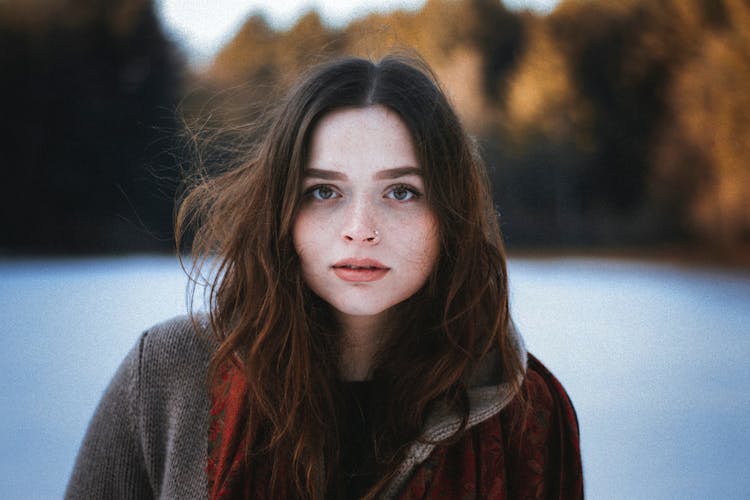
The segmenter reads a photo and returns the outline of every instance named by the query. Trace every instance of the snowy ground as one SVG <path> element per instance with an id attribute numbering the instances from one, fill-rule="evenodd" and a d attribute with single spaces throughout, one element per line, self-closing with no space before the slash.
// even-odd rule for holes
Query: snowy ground
<path id="1" fill-rule="evenodd" d="M 746 498 L 750 482 L 750 273 L 679 267 L 634 261 L 565 258 L 561 259 L 515 259 L 510 262 L 511 307 L 529 348 L 562 380 L 576 405 L 581 425 L 584 471 L 588 498 L 601 499 Z M 0 401 L 0 498 L 60 498 L 86 426 L 102 391 L 120 361 L 144 327 L 185 311 L 185 278 L 176 261 L 162 256 L 75 260 L 0 261 L 0 333 L 2 339 Z"/>

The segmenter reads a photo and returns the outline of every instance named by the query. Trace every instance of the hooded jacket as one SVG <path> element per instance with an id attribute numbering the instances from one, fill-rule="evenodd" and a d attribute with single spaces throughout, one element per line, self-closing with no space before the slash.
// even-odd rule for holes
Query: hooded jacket
<path id="1" fill-rule="evenodd" d="M 207 368 L 216 343 L 207 335 L 195 332 L 195 324 L 185 317 L 180 317 L 158 325 L 144 333 L 122 363 L 104 394 L 86 432 L 65 495 L 69 499 L 88 499 L 207 498 L 207 445 L 210 404 Z M 429 444 L 453 435 L 461 420 L 446 409 L 437 408 L 428 418 L 422 439 L 412 444 L 396 475 L 384 492 L 383 497 L 404 499 L 421 498 L 582 498 L 583 490 L 577 421 L 571 402 L 561 385 L 535 357 L 526 354 L 520 336 L 512 330 L 519 353 L 528 363 L 523 385 L 526 405 L 521 405 L 511 383 L 500 380 L 497 362 L 488 359 L 478 368 L 470 394 L 470 411 L 468 427 L 459 438 L 442 445 Z M 515 425 L 513 417 L 522 407 L 526 410 L 522 425 Z"/>

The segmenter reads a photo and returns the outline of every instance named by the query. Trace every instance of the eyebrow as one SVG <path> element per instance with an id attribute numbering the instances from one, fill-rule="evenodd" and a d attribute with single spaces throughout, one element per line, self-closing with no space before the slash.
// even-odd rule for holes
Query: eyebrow
<path id="1" fill-rule="evenodd" d="M 304 178 L 316 178 L 328 180 L 346 180 L 346 175 L 340 172 L 336 171 L 312 168 L 304 169 Z"/>
<path id="2" fill-rule="evenodd" d="M 383 170 L 376 173 L 375 179 L 379 180 L 388 179 L 394 179 L 411 175 L 422 176 L 421 169 L 417 167 L 408 166 Z M 316 178 L 328 180 L 346 180 L 347 176 L 341 172 L 330 170 L 311 168 L 304 170 L 304 176 L 308 178 Z"/>
<path id="3" fill-rule="evenodd" d="M 379 180 L 386 179 L 394 179 L 411 175 L 421 176 L 421 169 L 417 167 L 408 166 L 406 167 L 401 167 L 379 171 L 374 177 Z"/>

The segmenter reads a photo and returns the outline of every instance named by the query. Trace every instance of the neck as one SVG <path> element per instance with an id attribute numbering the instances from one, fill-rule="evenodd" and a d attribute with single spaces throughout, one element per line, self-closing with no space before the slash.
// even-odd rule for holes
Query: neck
<path id="1" fill-rule="evenodd" d="M 352 316 L 339 314 L 339 322 L 342 329 L 341 357 L 339 363 L 339 368 L 342 380 L 348 381 L 369 380 L 374 361 L 382 342 L 386 327 L 386 322 L 383 315 L 375 316 Z"/>

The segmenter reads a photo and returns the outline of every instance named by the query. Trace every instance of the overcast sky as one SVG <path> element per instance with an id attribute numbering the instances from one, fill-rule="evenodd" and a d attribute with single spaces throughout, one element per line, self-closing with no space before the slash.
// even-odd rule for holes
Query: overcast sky
<path id="1" fill-rule="evenodd" d="M 352 19 L 373 11 L 384 12 L 397 9 L 417 10 L 424 4 L 424 0 L 224 0 L 156 0 L 157 11 L 161 17 L 170 36 L 183 45 L 192 62 L 198 64 L 207 62 L 239 29 L 247 17 L 252 13 L 262 13 L 274 28 L 285 29 L 291 26 L 303 13 L 315 8 L 327 23 L 339 28 Z M 539 12 L 549 12 L 560 0 L 503 0 L 507 7 L 514 9 L 530 9 Z"/>

